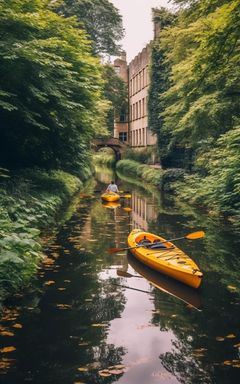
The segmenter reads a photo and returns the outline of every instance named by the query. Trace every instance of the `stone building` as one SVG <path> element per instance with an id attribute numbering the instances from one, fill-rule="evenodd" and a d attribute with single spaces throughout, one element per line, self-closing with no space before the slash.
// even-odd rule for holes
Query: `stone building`
<path id="1" fill-rule="evenodd" d="M 152 134 L 148 124 L 148 100 L 149 78 L 149 71 L 151 56 L 151 41 L 130 63 L 128 67 L 129 96 L 129 142 L 132 147 L 145 147 L 155 145 L 157 140 L 155 135 Z"/>
<path id="2" fill-rule="evenodd" d="M 119 116 L 115 116 L 114 129 L 114 137 L 119 139 L 124 142 L 128 143 L 131 147 L 140 148 L 155 145 L 157 141 L 156 135 L 153 134 L 150 129 L 148 123 L 148 100 L 149 78 L 149 71 L 151 56 L 151 42 L 127 65 L 126 54 L 122 54 L 122 56 L 114 61 L 114 68 L 121 78 L 126 82 L 128 89 L 128 98 L 129 102 L 128 111 L 123 111 Z"/>

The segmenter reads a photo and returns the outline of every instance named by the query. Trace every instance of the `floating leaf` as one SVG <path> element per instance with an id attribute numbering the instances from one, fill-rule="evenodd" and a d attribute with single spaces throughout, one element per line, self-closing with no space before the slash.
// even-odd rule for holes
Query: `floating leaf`
<path id="1" fill-rule="evenodd" d="M 224 337 L 216 337 L 216 340 L 219 341 L 224 341 L 225 340 Z"/>
<path id="2" fill-rule="evenodd" d="M 114 375 L 118 375 L 124 373 L 124 371 L 119 369 L 112 369 L 111 368 L 110 373 Z"/>
<path id="3" fill-rule="evenodd" d="M 108 324 L 99 323 L 95 323 L 90 326 L 95 327 L 106 327 L 107 325 Z"/>
<path id="4" fill-rule="evenodd" d="M 71 307 L 70 305 L 66 304 L 56 304 L 57 308 L 62 309 L 67 309 Z"/>
<path id="5" fill-rule="evenodd" d="M 9 331 L 2 331 L 1 333 L 0 331 L 0 335 L 3 336 L 14 336 L 14 333 Z"/>
<path id="6" fill-rule="evenodd" d="M 240 343 L 238 343 L 233 346 L 236 348 L 240 348 Z"/>
<path id="7" fill-rule="evenodd" d="M 22 327 L 22 325 L 18 323 L 15 324 L 11 327 L 13 327 L 17 329 L 21 329 Z"/>
<path id="8" fill-rule="evenodd" d="M 45 281 L 45 285 L 51 285 L 56 283 L 54 282 L 56 281 L 50 280 L 46 282 Z"/>
<path id="9" fill-rule="evenodd" d="M 235 290 L 238 289 L 234 286 L 228 285 L 227 288 L 231 290 Z"/>
<path id="10" fill-rule="evenodd" d="M 86 367 L 80 367 L 79 369 L 78 367 L 78 371 L 83 372 L 88 372 L 88 368 Z"/>
<path id="11" fill-rule="evenodd" d="M 12 346 L 7 346 L 9 347 L 5 347 L 1 349 L 0 348 L 0 352 L 5 353 L 7 353 L 12 352 L 16 350 L 16 347 Z"/>
<path id="12" fill-rule="evenodd" d="M 232 334 L 230 334 L 225 337 L 229 339 L 236 338 L 236 335 Z"/>

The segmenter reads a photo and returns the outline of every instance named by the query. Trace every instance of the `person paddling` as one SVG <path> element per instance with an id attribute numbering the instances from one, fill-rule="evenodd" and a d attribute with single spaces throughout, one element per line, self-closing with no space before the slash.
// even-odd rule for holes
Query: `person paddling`
<path id="1" fill-rule="evenodd" d="M 111 182 L 108 186 L 106 190 L 106 192 L 120 193 L 119 192 L 118 188 L 114 181 L 111 181 Z"/>

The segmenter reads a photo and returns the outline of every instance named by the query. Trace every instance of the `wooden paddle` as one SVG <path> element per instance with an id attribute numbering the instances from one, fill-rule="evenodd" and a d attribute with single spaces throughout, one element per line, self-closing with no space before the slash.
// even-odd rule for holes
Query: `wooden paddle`
<path id="1" fill-rule="evenodd" d="M 162 241 L 163 242 L 155 243 L 154 242 L 154 245 L 166 243 L 172 241 L 176 241 L 182 239 L 194 240 L 197 239 L 201 238 L 205 236 L 205 232 L 201 231 L 197 231 L 197 232 L 190 233 L 182 237 L 176 238 L 171 239 Z M 108 253 L 115 253 L 126 250 L 134 249 L 140 247 L 148 247 L 148 244 L 145 245 L 140 244 L 132 247 L 118 248 L 112 248 L 108 249 Z M 153 243 L 150 243 L 149 245 L 153 244 Z M 167 251 L 167 248 L 166 249 Z"/>
<path id="2" fill-rule="evenodd" d="M 117 270 L 117 274 L 118 276 L 127 277 L 133 277 L 142 278 L 142 276 L 138 275 L 134 275 L 130 273 L 126 272 L 122 270 L 117 269 L 119 270 Z"/>

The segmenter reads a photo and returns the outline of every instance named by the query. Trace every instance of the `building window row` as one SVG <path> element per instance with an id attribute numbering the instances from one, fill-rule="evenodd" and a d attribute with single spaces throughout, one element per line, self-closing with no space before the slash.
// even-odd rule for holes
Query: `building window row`
<path id="1" fill-rule="evenodd" d="M 146 139 L 146 132 L 145 128 L 141 128 L 132 131 L 132 146 L 145 146 L 147 144 Z"/>
<path id="2" fill-rule="evenodd" d="M 149 79 L 148 66 L 147 66 L 144 68 L 135 75 L 130 81 L 129 92 L 130 90 L 130 96 L 131 96 L 138 92 L 142 89 L 149 85 Z"/>
<path id="3" fill-rule="evenodd" d="M 130 106 L 130 121 L 136 120 L 145 116 L 146 116 L 147 112 L 147 98 L 148 97 L 144 98 L 135 103 Z"/>

